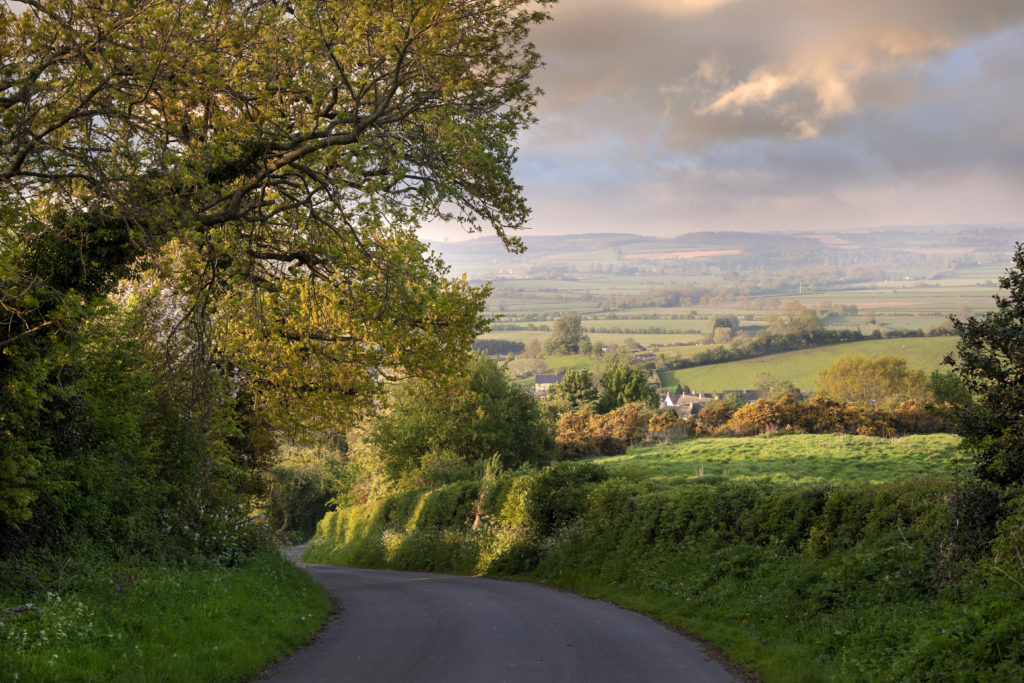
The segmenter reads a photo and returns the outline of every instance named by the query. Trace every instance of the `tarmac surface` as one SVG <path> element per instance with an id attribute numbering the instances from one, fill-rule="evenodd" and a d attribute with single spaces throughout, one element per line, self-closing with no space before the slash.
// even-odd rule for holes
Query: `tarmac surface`
<path id="1" fill-rule="evenodd" d="M 327 589 L 339 610 L 314 641 L 265 672 L 258 681 L 309 683 L 357 681 L 364 683 L 420 682 L 424 683 L 557 682 L 732 682 L 739 681 L 697 644 L 652 619 L 602 602 L 530 583 L 461 576 L 300 564 L 312 577 Z"/>

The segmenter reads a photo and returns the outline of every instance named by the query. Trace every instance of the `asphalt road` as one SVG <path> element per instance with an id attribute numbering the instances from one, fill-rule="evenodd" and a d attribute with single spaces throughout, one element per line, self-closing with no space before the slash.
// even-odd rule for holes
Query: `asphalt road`
<path id="1" fill-rule="evenodd" d="M 534 584 L 460 576 L 360 569 L 323 565 L 302 565 L 333 597 L 340 609 L 314 642 L 262 674 L 260 681 L 315 683 L 328 681 L 449 683 L 548 682 L 654 682 L 687 681 L 732 682 L 737 680 L 696 644 L 647 617 L 604 603 Z"/>

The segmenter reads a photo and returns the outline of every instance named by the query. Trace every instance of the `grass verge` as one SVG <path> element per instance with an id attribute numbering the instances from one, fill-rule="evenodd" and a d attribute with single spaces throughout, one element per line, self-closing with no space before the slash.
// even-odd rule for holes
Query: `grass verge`
<path id="1" fill-rule="evenodd" d="M 214 566 L 168 568 L 152 565 L 131 566 L 111 565 L 83 568 L 72 585 L 58 594 L 51 592 L 35 603 L 38 609 L 0 615 L 0 681 L 239 681 L 254 677 L 268 665 L 311 638 L 326 619 L 330 609 L 326 594 L 306 574 L 273 551 L 267 551 L 233 568 Z M 0 594 L 7 608 L 17 596 Z"/>

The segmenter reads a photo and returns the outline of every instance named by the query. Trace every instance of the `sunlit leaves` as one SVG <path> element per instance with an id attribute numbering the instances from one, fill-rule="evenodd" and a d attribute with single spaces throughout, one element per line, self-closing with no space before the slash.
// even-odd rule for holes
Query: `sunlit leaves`
<path id="1" fill-rule="evenodd" d="M 173 2 L 169 0 L 52 0 L 34 4 L 18 16 L 0 6 L 0 32 L 6 57 L 0 75 L 0 211 L 16 214 L 16 236 L 30 242 L 43 234 L 63 243 L 82 244 L 101 214 L 127 226 L 123 264 L 111 264 L 111 273 L 131 265 L 172 294 L 172 333 L 188 329 L 194 340 L 183 347 L 202 362 L 230 373 L 268 411 L 291 422 L 323 421 L 366 404 L 386 378 L 443 373 L 446 356 L 464 353 L 483 324 L 479 319 L 486 290 L 449 280 L 444 265 L 425 252 L 412 231 L 425 221 L 458 220 L 469 230 L 493 229 L 511 250 L 522 247 L 511 233 L 525 224 L 529 212 L 512 172 L 516 134 L 531 122 L 536 92 L 527 79 L 540 60 L 527 38 L 530 27 L 545 17 L 525 0 L 325 0 L 217 2 Z M 15 279 L 33 281 L 24 264 L 14 264 Z M 54 208 L 81 219 L 55 224 Z M 15 335 L 32 327 L 11 318 Z"/>

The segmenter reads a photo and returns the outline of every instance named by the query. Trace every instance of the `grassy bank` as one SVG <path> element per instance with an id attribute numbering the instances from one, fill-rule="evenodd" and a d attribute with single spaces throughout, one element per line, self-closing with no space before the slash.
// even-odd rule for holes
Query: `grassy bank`
<path id="1" fill-rule="evenodd" d="M 206 566 L 170 569 L 155 565 L 89 565 L 86 559 L 69 564 L 44 598 L 33 598 L 38 609 L 0 615 L 0 681 L 241 681 L 255 676 L 270 663 L 311 638 L 325 620 L 330 609 L 325 593 L 300 570 L 271 550 L 233 568 Z M 0 595 L 5 609 L 26 598 L 4 591 Z"/>
<path id="2" fill-rule="evenodd" d="M 1005 525 L 992 547 L 1002 548 L 1000 556 L 955 530 L 972 521 L 972 507 L 985 497 L 963 498 L 950 477 L 899 480 L 878 484 L 866 482 L 794 484 L 762 478 L 745 480 L 710 477 L 658 481 L 637 469 L 625 472 L 591 462 L 562 463 L 540 471 L 508 473 L 426 491 L 410 492 L 327 514 L 307 552 L 307 559 L 340 564 L 519 576 L 558 585 L 647 612 L 698 633 L 769 681 L 882 680 L 1010 680 L 1024 677 L 1024 617 L 1018 608 L 1024 595 L 1012 549 L 1021 545 L 1020 520 Z"/>
<path id="3" fill-rule="evenodd" d="M 836 434 L 802 434 L 780 437 L 750 437 L 682 440 L 672 444 L 628 449 L 627 454 L 602 458 L 595 461 L 610 466 L 615 472 L 644 479 L 659 486 L 670 487 L 695 479 L 710 477 L 734 480 L 768 480 L 780 483 L 809 484 L 827 484 L 837 482 L 866 482 L 879 483 L 917 477 L 952 478 L 959 437 L 946 434 L 913 435 L 894 439 L 878 437 Z"/>

